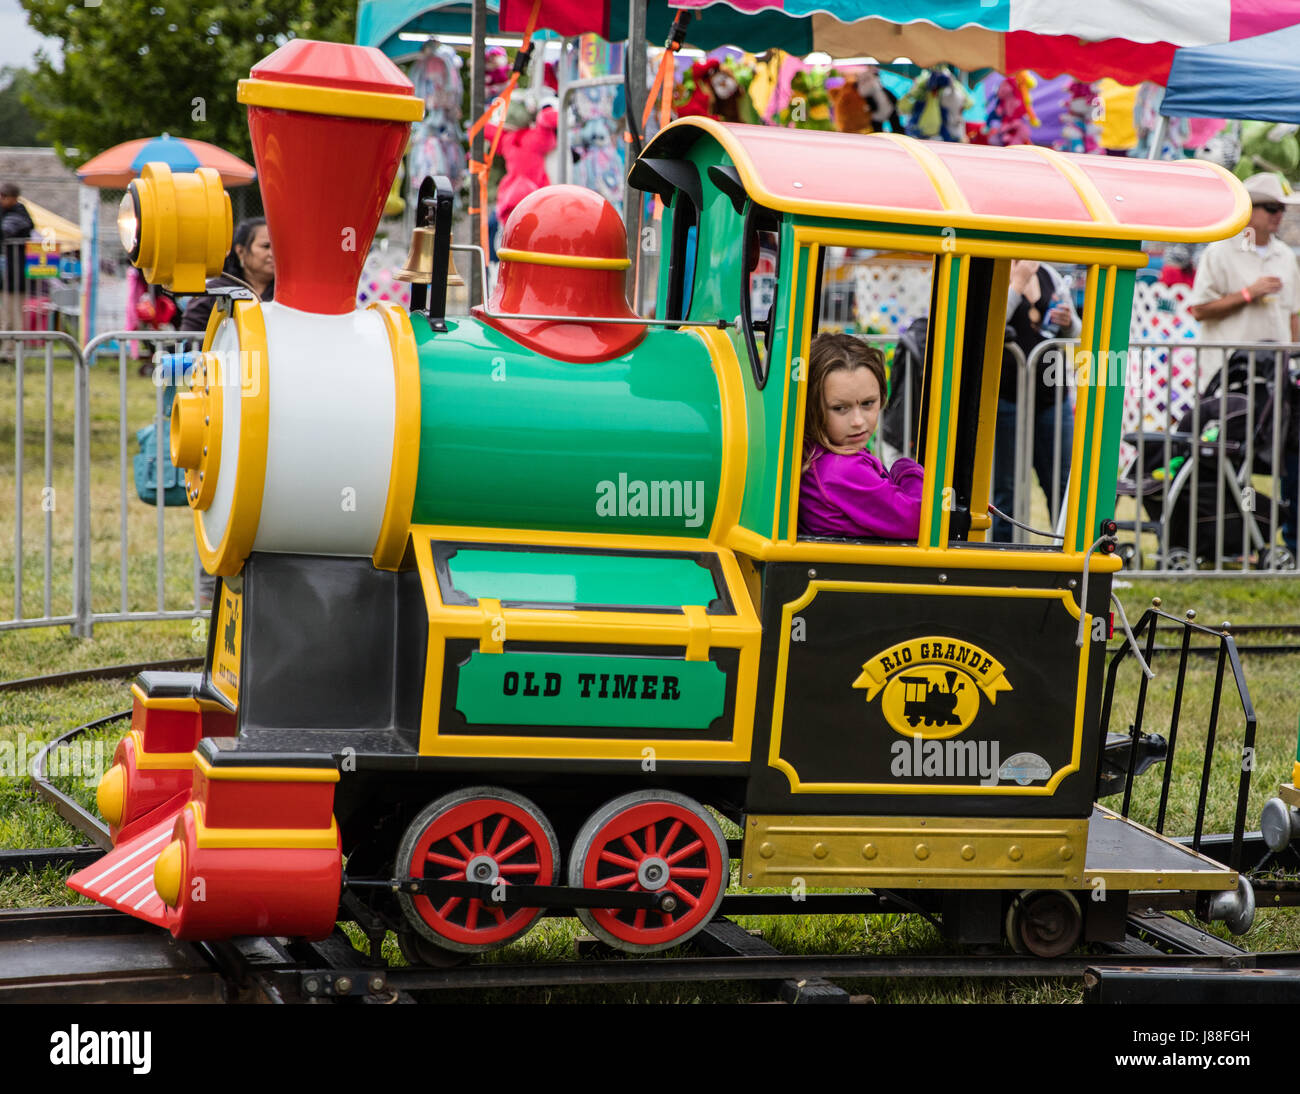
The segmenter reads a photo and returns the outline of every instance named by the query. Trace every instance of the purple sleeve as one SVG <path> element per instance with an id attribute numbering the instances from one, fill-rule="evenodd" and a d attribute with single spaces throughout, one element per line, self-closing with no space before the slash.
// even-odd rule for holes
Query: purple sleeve
<path id="1" fill-rule="evenodd" d="M 879 460 L 865 452 L 855 457 L 834 457 L 819 461 L 822 491 L 825 498 L 843 513 L 846 524 L 845 534 L 890 539 L 914 539 L 918 536 L 924 473 L 920 465 L 905 457 L 899 457 L 887 475 Z"/>

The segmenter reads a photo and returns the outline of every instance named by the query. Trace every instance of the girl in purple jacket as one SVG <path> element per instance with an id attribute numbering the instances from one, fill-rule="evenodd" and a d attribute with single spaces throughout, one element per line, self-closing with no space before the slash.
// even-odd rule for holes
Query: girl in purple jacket
<path id="1" fill-rule="evenodd" d="M 805 415 L 805 443 L 798 526 L 803 535 L 860 537 L 915 540 L 918 535 L 924 472 L 919 463 L 900 456 L 889 470 L 866 447 L 877 426 L 887 382 L 882 352 L 847 334 L 820 334 L 812 341 Z"/>

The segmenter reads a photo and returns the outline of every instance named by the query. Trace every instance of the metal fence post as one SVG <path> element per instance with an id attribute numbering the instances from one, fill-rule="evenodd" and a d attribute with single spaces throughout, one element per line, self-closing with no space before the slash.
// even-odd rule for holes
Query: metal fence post
<path id="1" fill-rule="evenodd" d="M 74 622 L 70 630 L 74 636 L 88 638 L 93 634 L 90 571 L 90 432 L 88 362 L 79 349 L 74 347 L 75 410 L 74 415 L 74 560 Z"/>

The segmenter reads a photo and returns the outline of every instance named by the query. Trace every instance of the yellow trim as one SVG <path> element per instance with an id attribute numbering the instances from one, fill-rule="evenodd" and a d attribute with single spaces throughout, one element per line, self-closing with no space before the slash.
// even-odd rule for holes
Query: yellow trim
<path id="1" fill-rule="evenodd" d="M 1077 245 L 1036 243 L 1031 238 L 1020 242 L 979 239 L 957 233 L 949 236 L 922 235 L 841 228 L 801 227 L 796 229 L 803 243 L 935 254 L 952 254 L 999 259 L 1031 259 L 1056 263 L 1110 264 L 1139 270 L 1148 264 L 1148 257 L 1144 252 L 1091 246 L 1084 242 Z"/>
<path id="2" fill-rule="evenodd" d="M 1082 572 L 1084 553 L 1072 551 L 1051 552 L 1016 550 L 1009 545 L 997 549 L 959 545 L 920 551 L 914 546 L 821 543 L 802 541 L 792 544 L 771 541 L 746 528 L 738 527 L 728 531 L 725 542 L 728 547 L 761 562 L 843 563 L 924 567 L 928 569 L 971 569 L 1030 572 Z M 1096 555 L 1090 564 L 1091 573 L 1116 573 L 1123 565 L 1118 555 Z"/>
<path id="3" fill-rule="evenodd" d="M 1112 226 L 1119 224 L 1117 219 L 1095 184 L 1075 162 L 1054 149 L 1035 145 L 1028 145 L 1031 150 L 1052 165 L 1055 170 L 1069 181 L 1078 194 L 1089 214 L 1097 224 Z"/>
<path id="4" fill-rule="evenodd" d="M 206 825 L 202 808 L 199 802 L 189 802 L 186 807 L 194 816 L 196 847 L 200 849 L 316 849 L 335 850 L 338 846 L 338 828 L 336 820 L 332 815 L 328 827 L 318 829 L 296 828 L 215 828 Z"/>
<path id="5" fill-rule="evenodd" d="M 429 628 L 419 750 L 421 755 L 568 759 L 583 758 L 643 761 L 646 746 L 654 747 L 657 760 L 746 762 L 750 759 L 762 628 L 735 556 L 726 548 L 690 540 L 655 537 L 426 526 L 412 527 L 412 540 L 429 619 Z M 677 647 L 707 657 L 708 648 L 729 648 L 739 650 L 732 735 L 728 740 L 566 738 L 558 736 L 444 735 L 439 726 L 446 640 L 463 638 L 483 643 L 485 621 L 484 600 L 477 605 L 447 605 L 442 602 L 433 568 L 432 542 L 445 540 L 554 546 L 591 546 L 619 549 L 716 551 L 736 614 L 700 617 L 700 612 L 608 612 L 503 608 L 495 601 L 493 613 L 510 642 Z"/>
<path id="6" fill-rule="evenodd" d="M 816 272 L 820 249 L 816 244 L 806 248 L 808 256 L 807 264 L 808 274 L 804 284 L 804 313 L 799 345 L 799 357 L 804 363 L 797 376 L 790 377 L 798 383 L 793 436 L 787 440 L 783 434 L 779 450 L 784 454 L 788 449 L 791 469 L 787 509 L 787 527 L 785 539 L 788 543 L 796 542 L 798 534 L 798 511 L 802 477 L 803 444 L 806 415 L 807 379 L 811 349 L 812 328 L 815 312 L 820 303 L 815 292 Z M 798 256 L 805 249 L 796 230 L 795 235 Z M 791 361 L 787 360 L 787 373 L 792 374 Z M 774 526 L 774 540 L 780 527 Z"/>
<path id="7" fill-rule="evenodd" d="M 424 102 L 414 96 L 338 88 L 328 88 L 296 83 L 249 78 L 238 81 L 237 101 L 245 105 L 309 113 L 384 121 L 416 122 L 424 116 Z"/>
<path id="8" fill-rule="evenodd" d="M 783 772 L 789 781 L 791 794 L 866 793 L 897 795 L 992 795 L 1026 797 L 1050 797 L 1065 777 L 1080 769 L 1084 711 L 1087 698 L 1086 677 L 1091 641 L 1085 642 L 1080 653 L 1076 684 L 1073 744 L 1070 764 L 1055 771 L 1044 786 L 987 786 L 969 785 L 940 787 L 891 783 L 803 782 L 792 764 L 780 756 L 789 652 L 794 613 L 810 604 L 821 590 L 834 591 L 997 598 L 1059 600 L 1071 617 L 1078 621 L 1081 612 L 1069 590 L 1051 589 L 996 588 L 976 586 L 937 586 L 872 582 L 811 580 L 801 596 L 783 606 L 773 705 L 768 765 Z"/>
<path id="9" fill-rule="evenodd" d="M 945 209 L 952 212 L 970 213 L 970 205 L 948 168 L 925 142 L 912 139 L 901 134 L 881 132 L 879 136 L 901 147 L 925 171 Z"/>
<path id="10" fill-rule="evenodd" d="M 228 766 L 214 767 L 201 753 L 195 752 L 193 756 L 196 769 L 212 781 L 257 782 L 322 782 L 337 783 L 340 778 L 337 768 L 303 767 Z"/>
<path id="11" fill-rule="evenodd" d="M 1100 267 L 1091 267 L 1088 272 L 1086 284 L 1080 338 L 1071 367 L 1077 378 L 1079 354 L 1092 345 L 1094 328 L 1098 322 L 1097 305 L 1097 291 L 1100 275 Z M 1073 438 L 1070 463 L 1071 468 L 1081 468 L 1086 436 L 1085 427 L 1089 394 L 1088 387 L 1076 386 Z M 1066 523 L 1064 533 L 1064 547 L 1067 552 L 1075 552 L 1079 517 L 1081 483 L 1079 474 L 1071 474 L 1067 483 L 1066 508 Z"/>
<path id="12" fill-rule="evenodd" d="M 970 542 L 985 543 L 992 523 L 986 508 L 991 500 L 993 448 L 996 431 L 987 424 L 995 422 L 999 396 L 1005 326 L 1005 302 L 1009 292 L 1010 260 L 1003 259 L 995 261 L 989 292 L 986 326 L 986 337 L 983 353 L 984 365 L 979 407 L 978 421 L 985 424 L 977 432 L 971 488 Z"/>
<path id="13" fill-rule="evenodd" d="M 408 313 L 394 302 L 378 302 L 370 305 L 383 321 L 392 353 L 394 374 L 394 438 L 387 499 L 380 530 L 373 554 L 373 562 L 377 569 L 397 570 L 405 553 L 418 476 L 421 422 L 421 400 L 418 349 Z"/>
<path id="14" fill-rule="evenodd" d="M 121 764 L 113 764 L 100 780 L 96 789 L 96 804 L 102 817 L 112 826 L 119 826 L 124 813 L 126 786 L 126 770 Z"/>
<path id="15" fill-rule="evenodd" d="M 942 493 L 950 498 L 954 475 L 955 450 L 962 381 L 965 318 L 969 277 L 969 261 L 965 261 L 958 273 L 956 309 L 956 327 L 949 341 L 952 347 L 952 367 L 948 397 L 948 410 L 944 460 L 945 474 Z M 939 538 L 942 545 L 948 544 L 950 533 L 951 505 L 941 505 Z M 945 300 L 941 297 L 936 303 L 942 307 Z M 948 291 L 952 291 L 950 280 Z"/>
<path id="16" fill-rule="evenodd" d="M 788 354 L 783 366 L 783 380 L 780 429 L 778 434 L 776 450 L 776 477 L 773 498 L 774 505 L 770 533 L 770 539 L 779 539 L 780 529 L 779 516 L 786 463 L 786 453 L 791 375 Z M 788 294 L 787 348 L 789 349 L 796 326 L 795 304 L 798 294 L 793 290 L 797 280 L 801 262 L 802 246 L 795 237 L 790 248 L 792 252 L 789 281 L 792 290 Z M 801 342 L 801 352 L 806 352 L 806 345 Z M 774 319 L 769 328 L 774 331 L 776 324 Z M 765 347 L 765 352 L 769 352 L 771 347 Z M 778 268 L 778 279 L 782 273 Z M 768 383 L 772 380 L 769 374 Z"/>
<path id="17" fill-rule="evenodd" d="M 889 816 L 749 816 L 746 821 L 741 878 L 743 886 L 788 886 L 799 876 L 809 885 L 837 888 L 861 886 L 923 888 L 1081 888 L 1089 825 L 1088 819 Z"/>
<path id="18" fill-rule="evenodd" d="M 648 152 L 672 130 L 681 127 L 700 129 L 717 141 L 736 165 L 746 192 L 755 202 L 777 211 L 823 217 L 862 219 L 977 230 L 1019 232 L 1029 235 L 1058 235 L 1108 239 L 1141 240 L 1156 239 L 1171 242 L 1205 242 L 1231 237 L 1249 221 L 1250 205 L 1244 187 L 1226 170 L 1202 160 L 1188 171 L 1188 178 L 1207 169 L 1218 176 L 1235 198 L 1233 212 L 1216 224 L 1192 229 L 1169 225 L 1102 223 L 1066 220 L 1042 220 L 984 215 L 953 208 L 931 211 L 810 200 L 773 192 L 764 185 L 739 138 L 726 126 L 709 118 L 691 117 L 677 120 L 660 132 L 647 148 Z M 893 135 L 875 134 L 862 138 L 866 142 L 884 139 L 900 145 L 903 139 Z M 1029 248 L 1018 245 L 1020 252 L 1012 257 L 1030 257 Z M 1048 160 L 1059 170 L 1060 162 Z"/>
<path id="19" fill-rule="evenodd" d="M 498 248 L 499 260 L 554 267 L 600 270 L 624 270 L 632 266 L 629 258 L 608 258 L 574 255 L 565 255 L 546 252 L 521 250 L 510 248 Z"/>
<path id="20" fill-rule="evenodd" d="M 1096 515 L 1099 487 L 1099 473 L 1102 444 L 1105 433 L 1106 394 L 1109 382 L 1104 363 L 1109 361 L 1110 342 L 1112 333 L 1114 300 L 1118 271 L 1113 266 L 1107 269 L 1107 283 L 1102 313 L 1103 318 L 1097 358 L 1090 363 L 1088 391 L 1093 402 L 1092 418 L 1093 422 L 1088 498 L 1085 530 L 1089 544 L 1100 531 Z"/>
<path id="21" fill-rule="evenodd" d="M 132 698 L 139 702 L 145 710 L 180 711 L 199 713 L 206 711 L 222 711 L 226 709 L 221 703 L 215 700 L 195 697 L 157 697 L 147 695 L 139 683 L 133 683 L 131 689 Z"/>
<path id="22" fill-rule="evenodd" d="M 228 577 L 237 573 L 250 552 L 257 533 L 265 484 L 269 418 L 269 382 L 267 336 L 260 302 L 240 299 L 234 302 L 231 320 L 236 324 L 241 392 L 239 449 L 234 490 L 227 523 L 220 540 L 215 545 L 210 541 L 203 526 L 201 511 L 195 510 L 195 531 L 200 557 L 209 573 Z M 255 374 L 250 384 L 245 382 L 245 361 L 252 365 Z"/>
<path id="23" fill-rule="evenodd" d="M 481 633 L 479 637 L 479 652 L 498 654 L 504 652 L 505 630 L 505 622 L 500 599 L 481 597 L 478 600 L 478 609 L 481 614 Z"/>
<path id="24" fill-rule="evenodd" d="M 722 436 L 721 471 L 713 521 L 708 538 L 713 542 L 738 523 L 742 506 L 747 469 L 748 447 L 748 430 L 746 426 L 746 397 L 743 377 L 734 345 L 724 332 L 715 328 L 686 328 L 702 341 L 707 351 L 719 388 Z"/>
<path id="25" fill-rule="evenodd" d="M 933 550 L 929 542 L 934 520 L 934 500 L 937 470 L 934 454 L 939 444 L 940 409 L 944 392 L 942 380 L 944 362 L 937 360 L 926 360 L 924 370 L 922 390 L 929 393 L 924 444 L 918 455 L 924 474 L 917 546 L 922 551 Z M 940 260 L 936 270 L 937 284 L 935 288 L 933 314 L 931 318 L 933 334 L 932 342 L 937 356 L 951 340 L 947 327 L 948 309 L 947 305 L 952 275 L 952 256 L 946 253 Z M 947 545 L 946 536 L 941 536 L 941 545 Z M 939 383 L 934 381 L 937 372 Z M 950 428 L 950 434 L 956 431 Z"/>

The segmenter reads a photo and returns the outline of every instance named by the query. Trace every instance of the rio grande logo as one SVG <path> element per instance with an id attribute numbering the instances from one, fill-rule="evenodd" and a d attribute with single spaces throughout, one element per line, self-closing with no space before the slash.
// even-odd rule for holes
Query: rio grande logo
<path id="1" fill-rule="evenodd" d="M 941 739 L 953 737 L 967 729 L 979 714 L 981 694 L 993 705 L 999 693 L 1012 690 L 1001 664 L 985 654 L 980 648 L 960 641 L 936 636 L 910 640 L 885 650 L 866 662 L 852 687 L 865 689 L 868 704 L 880 696 L 882 716 L 895 731 L 908 738 Z"/>

